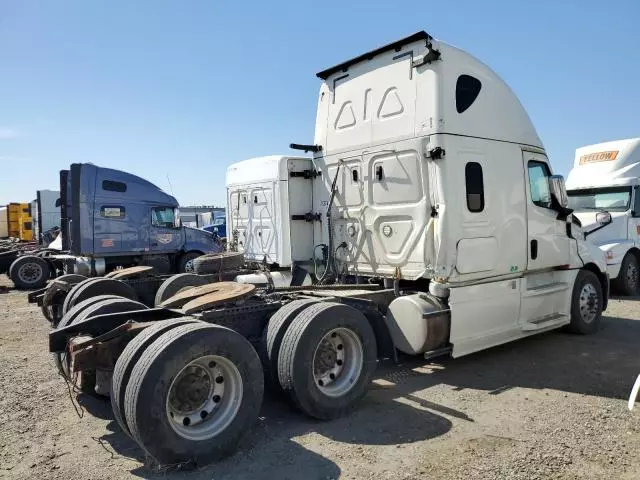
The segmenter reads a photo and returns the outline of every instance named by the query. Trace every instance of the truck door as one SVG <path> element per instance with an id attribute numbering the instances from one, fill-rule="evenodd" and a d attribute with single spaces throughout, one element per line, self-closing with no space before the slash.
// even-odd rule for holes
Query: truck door
<path id="1" fill-rule="evenodd" d="M 569 264 L 569 237 L 567 236 L 565 222 L 557 219 L 558 212 L 551 208 L 551 197 L 548 182 L 551 173 L 546 156 L 542 154 L 523 151 L 526 175 L 528 247 L 527 271 L 543 270 Z"/>
<path id="2" fill-rule="evenodd" d="M 152 253 L 173 253 L 180 250 L 182 241 L 182 230 L 178 224 L 175 207 L 169 206 L 157 206 L 150 209 L 151 215 L 149 239 L 150 243 L 149 251 Z"/>
<path id="3" fill-rule="evenodd" d="M 567 291 L 571 288 L 571 284 L 567 279 L 566 271 L 557 268 L 570 264 L 570 238 L 566 235 L 566 222 L 557 219 L 558 212 L 551 208 L 551 197 L 548 182 L 551 173 L 546 156 L 538 153 L 523 151 L 527 205 L 527 266 L 523 280 L 520 322 L 524 330 L 531 331 L 541 328 L 545 328 L 555 323 L 561 324 L 568 318 L 567 303 Z"/>

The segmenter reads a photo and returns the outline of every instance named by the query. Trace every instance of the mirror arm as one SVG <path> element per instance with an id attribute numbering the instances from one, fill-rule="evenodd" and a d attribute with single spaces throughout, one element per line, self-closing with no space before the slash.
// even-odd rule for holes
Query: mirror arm
<path id="1" fill-rule="evenodd" d="M 601 225 L 587 232 L 584 232 L 584 236 L 585 238 L 594 233 L 609 225 L 612 222 L 610 222 L 603 225 Z"/>

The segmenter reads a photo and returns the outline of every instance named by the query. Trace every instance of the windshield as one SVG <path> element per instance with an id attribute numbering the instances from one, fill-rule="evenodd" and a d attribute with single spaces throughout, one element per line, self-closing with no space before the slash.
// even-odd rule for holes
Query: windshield
<path id="1" fill-rule="evenodd" d="M 218 218 L 214 219 L 211 225 L 215 226 L 219 226 L 224 224 L 225 222 L 225 218 Z"/>
<path id="2" fill-rule="evenodd" d="M 607 187 L 605 188 L 585 189 L 568 191 L 569 203 L 569 207 L 576 211 L 594 210 L 621 211 L 629 210 L 631 194 L 631 187 Z"/>

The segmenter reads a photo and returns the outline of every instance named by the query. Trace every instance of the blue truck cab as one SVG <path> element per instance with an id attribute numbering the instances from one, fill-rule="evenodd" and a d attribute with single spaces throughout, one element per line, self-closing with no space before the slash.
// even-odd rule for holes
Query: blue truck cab
<path id="1" fill-rule="evenodd" d="M 221 247 L 213 234 L 202 230 L 181 226 L 177 200 L 147 180 L 125 172 L 84 163 L 71 165 L 70 169 L 60 171 L 62 248 L 74 259 L 75 271 L 87 274 L 100 275 L 119 266 L 146 265 L 154 266 L 159 273 L 183 272 L 192 270 L 193 260 L 204 253 L 220 252 Z"/>

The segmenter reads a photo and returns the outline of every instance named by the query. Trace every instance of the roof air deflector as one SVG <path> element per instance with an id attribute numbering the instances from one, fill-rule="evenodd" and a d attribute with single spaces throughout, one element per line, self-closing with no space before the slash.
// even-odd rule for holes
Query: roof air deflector
<path id="1" fill-rule="evenodd" d="M 350 66 L 365 60 L 369 60 L 382 53 L 392 50 L 399 49 L 403 46 L 420 40 L 425 40 L 428 44 L 433 38 L 424 31 L 420 31 L 402 39 L 378 48 L 339 64 L 324 70 L 315 75 L 321 79 L 325 80 L 334 73 L 345 70 Z"/>

